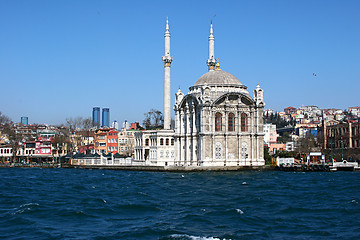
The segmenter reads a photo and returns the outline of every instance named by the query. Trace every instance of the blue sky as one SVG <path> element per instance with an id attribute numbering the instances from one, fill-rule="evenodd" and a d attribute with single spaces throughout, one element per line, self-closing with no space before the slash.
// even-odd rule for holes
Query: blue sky
<path id="1" fill-rule="evenodd" d="M 247 87 L 252 96 L 258 80 L 264 91 L 266 107 L 279 111 L 288 106 L 316 105 L 322 108 L 337 108 L 344 109 L 350 106 L 359 106 L 360 74 L 360 1 L 338 0 L 310 0 L 292 1 L 288 0 L 188 1 L 117 1 L 113 0 L 97 1 L 33 1 L 3 0 L 0 4 L 0 34 L 0 111 L 19 123 L 21 116 L 28 116 L 30 123 L 61 124 L 68 117 L 90 117 L 93 106 L 110 107 L 110 120 L 142 122 L 145 112 L 152 108 L 163 110 L 163 64 L 161 60 L 164 50 L 165 17 L 169 16 L 171 39 L 171 54 L 173 58 L 171 73 L 172 103 L 179 85 L 185 94 L 201 75 L 207 72 L 208 41 L 210 20 L 214 22 L 215 55 L 220 61 L 222 70 L 232 73 Z"/>

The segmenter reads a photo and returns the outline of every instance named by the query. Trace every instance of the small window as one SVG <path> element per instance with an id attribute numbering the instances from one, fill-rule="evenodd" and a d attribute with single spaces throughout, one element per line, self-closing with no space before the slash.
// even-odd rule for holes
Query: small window
<path id="1" fill-rule="evenodd" d="M 169 139 L 166 139 L 166 145 L 169 145 Z"/>
<path id="2" fill-rule="evenodd" d="M 234 125 L 235 121 L 235 115 L 233 113 L 229 113 L 228 118 L 228 131 L 235 131 L 235 123 Z"/>
<path id="3" fill-rule="evenodd" d="M 222 131 L 222 114 L 218 112 L 215 114 L 215 131 Z"/>
<path id="4" fill-rule="evenodd" d="M 247 115 L 246 113 L 242 113 L 241 116 L 241 131 L 243 132 L 247 131 Z"/>
<path id="5" fill-rule="evenodd" d="M 164 141 L 162 137 L 160 140 L 160 145 L 164 145 Z"/>
<path id="6" fill-rule="evenodd" d="M 174 139 L 171 139 L 171 144 L 173 147 L 174 143 Z"/>
<path id="7" fill-rule="evenodd" d="M 149 146 L 149 139 L 146 139 L 145 142 L 145 146 Z"/>

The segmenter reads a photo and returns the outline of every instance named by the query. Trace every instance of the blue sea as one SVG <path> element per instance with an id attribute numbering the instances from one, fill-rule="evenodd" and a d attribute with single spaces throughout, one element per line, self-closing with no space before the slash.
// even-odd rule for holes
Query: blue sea
<path id="1" fill-rule="evenodd" d="M 168 239 L 202 240 L 225 239 L 360 239 L 360 172 L 286 172 L 266 171 L 222 172 L 200 172 L 186 173 L 69 169 L 28 169 L 13 168 L 0 170 L 0 239 Z"/>

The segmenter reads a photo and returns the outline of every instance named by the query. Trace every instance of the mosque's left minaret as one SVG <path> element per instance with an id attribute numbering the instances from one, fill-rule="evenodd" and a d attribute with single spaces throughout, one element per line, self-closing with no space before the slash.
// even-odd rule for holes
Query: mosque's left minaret
<path id="1" fill-rule="evenodd" d="M 165 53 L 162 59 L 164 63 L 164 116 L 164 129 L 170 129 L 171 119 L 171 110 L 170 103 L 171 105 L 170 82 L 170 69 L 172 61 L 172 57 L 170 55 L 170 34 L 169 30 L 168 17 L 166 21 L 165 42 Z"/>

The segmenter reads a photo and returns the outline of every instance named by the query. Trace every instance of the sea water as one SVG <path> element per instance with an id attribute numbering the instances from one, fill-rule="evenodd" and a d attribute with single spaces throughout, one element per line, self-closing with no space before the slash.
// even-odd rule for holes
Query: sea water
<path id="1" fill-rule="evenodd" d="M 355 172 L 274 172 L 249 171 L 241 172 L 196 172 L 192 173 L 148 172 L 103 170 L 63 169 L 21 169 L 0 169 L 0 239 L 178 239 L 203 240 L 218 239 L 360 239 L 360 172 Z"/>

